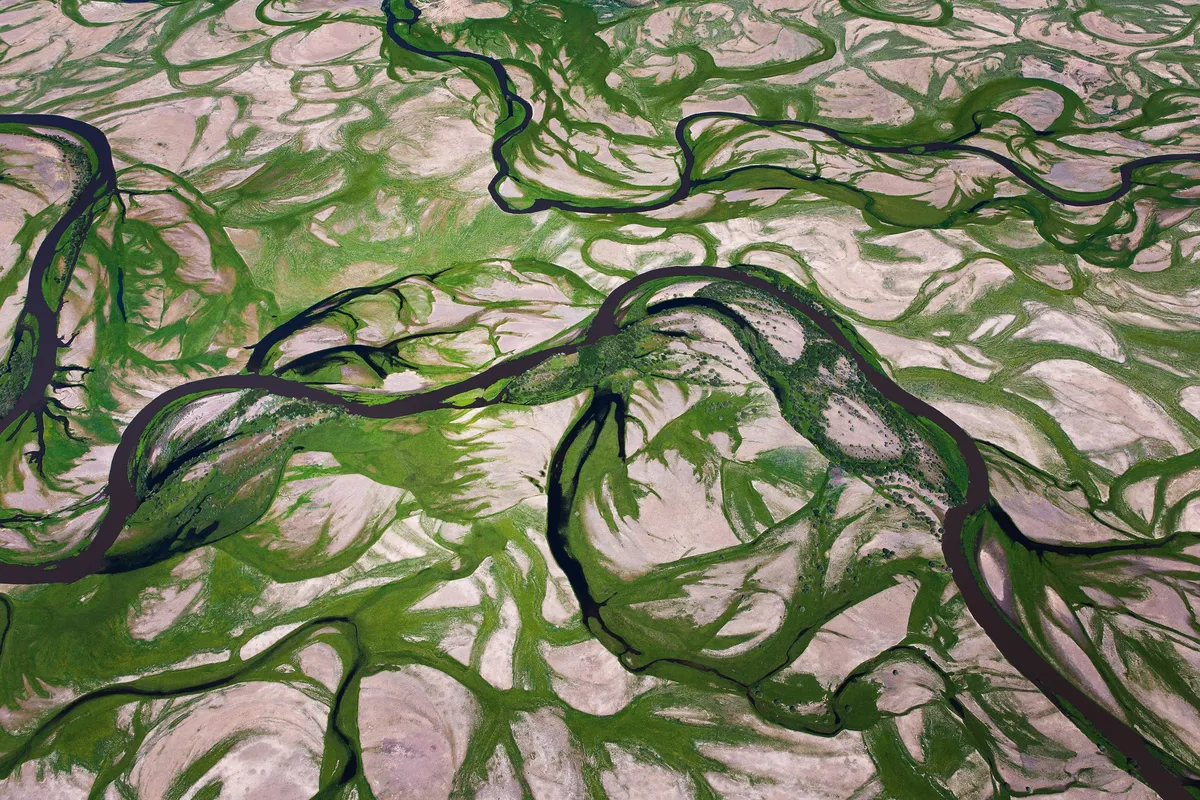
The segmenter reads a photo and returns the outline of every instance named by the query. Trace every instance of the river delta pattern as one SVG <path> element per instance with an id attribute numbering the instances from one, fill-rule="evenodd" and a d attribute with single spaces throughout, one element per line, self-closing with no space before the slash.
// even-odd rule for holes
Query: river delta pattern
<path id="1" fill-rule="evenodd" d="M 152 2 L 2 0 L 0 37 L 0 799 L 369 798 L 1188 798 L 1200 787 L 1200 280 L 1200 80 L 1194 3 L 1129 0 L 769 0 L 710 2 L 583 0 L 267 0 Z"/>

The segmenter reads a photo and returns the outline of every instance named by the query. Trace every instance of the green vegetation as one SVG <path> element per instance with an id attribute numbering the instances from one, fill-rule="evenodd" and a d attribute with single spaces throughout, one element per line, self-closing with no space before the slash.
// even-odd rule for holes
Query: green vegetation
<path id="1" fill-rule="evenodd" d="M 1197 292 L 1200 82 L 1194 59 L 1197 11 L 1179 2 L 1034 4 L 925 0 L 626 2 L 611 0 L 162 1 L 18 0 L 0 28 L 0 257 L 0 583 L 0 797 L 663 797 L 1146 797 L 1200 771 L 1200 632 L 1195 621 L 1200 511 L 1200 296 Z M 1079 705 L 1049 692 L 1044 675 L 1061 675 L 1148 747 L 1149 764 Z M 58 114 L 96 127 L 94 143 L 56 124 L 14 114 Z M 1002 631 L 1019 636 L 1038 662 L 1023 661 Z"/>

